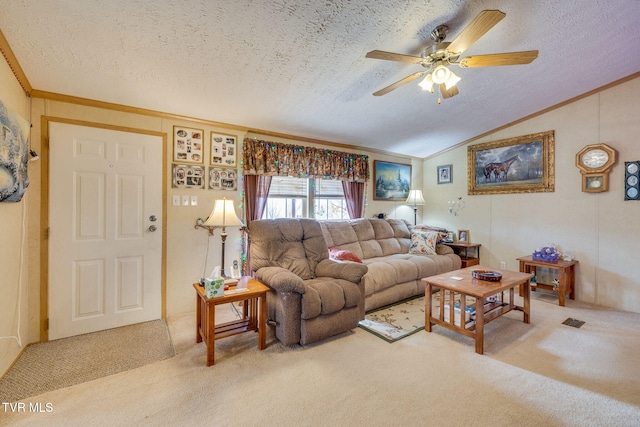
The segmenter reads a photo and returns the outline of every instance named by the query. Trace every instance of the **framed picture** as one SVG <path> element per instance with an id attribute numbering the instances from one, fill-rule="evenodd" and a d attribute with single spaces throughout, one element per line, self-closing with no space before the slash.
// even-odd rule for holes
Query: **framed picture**
<path id="1" fill-rule="evenodd" d="M 237 148 L 237 136 L 211 132 L 211 136 L 210 165 L 215 166 L 236 167 Z"/>
<path id="2" fill-rule="evenodd" d="M 185 164 L 172 164 L 172 188 L 181 188 L 204 189 L 205 171 L 204 166 L 191 165 Z"/>
<path id="3" fill-rule="evenodd" d="M 437 166 L 437 183 L 439 184 L 443 184 L 452 183 L 452 165 L 445 165 L 441 166 Z"/>
<path id="4" fill-rule="evenodd" d="M 554 192 L 554 130 L 539 133 L 469 146 L 468 151 L 468 195 L 544 192 Z"/>
<path id="5" fill-rule="evenodd" d="M 183 163 L 204 164 L 204 160 L 203 139 L 204 131 L 199 129 L 194 129 L 178 126 L 174 126 L 174 134 L 173 161 Z"/>
<path id="6" fill-rule="evenodd" d="M 397 201 L 404 201 L 408 198 L 411 186 L 411 165 L 374 160 L 374 177 L 375 181 L 374 200 Z"/>
<path id="7" fill-rule="evenodd" d="M 470 242 L 469 230 L 458 230 L 458 241 L 461 242 Z"/>
<path id="8" fill-rule="evenodd" d="M 235 191 L 237 188 L 237 173 L 236 169 L 211 167 L 209 170 L 209 189 Z"/>
<path id="9" fill-rule="evenodd" d="M 454 233 L 451 231 L 447 231 L 446 237 L 443 240 L 444 243 L 453 243 L 454 241 Z"/>

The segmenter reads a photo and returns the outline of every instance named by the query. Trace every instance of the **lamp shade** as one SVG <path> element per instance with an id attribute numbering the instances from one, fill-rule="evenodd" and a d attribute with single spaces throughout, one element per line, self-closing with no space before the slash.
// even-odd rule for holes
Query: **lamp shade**
<path id="1" fill-rule="evenodd" d="M 236 214 L 232 200 L 224 199 L 219 199 L 215 201 L 213 210 L 203 225 L 208 226 L 224 227 L 235 226 L 242 227 L 243 225 Z"/>
<path id="2" fill-rule="evenodd" d="M 418 84 L 423 90 L 432 92 L 433 90 L 433 80 L 431 74 L 429 74 L 431 73 L 427 74 L 425 78 Z"/>
<path id="3" fill-rule="evenodd" d="M 420 190 L 411 190 L 408 197 L 406 201 L 406 204 L 415 206 L 419 205 L 423 205 L 425 204 L 425 200 L 423 198 L 422 191 Z"/>

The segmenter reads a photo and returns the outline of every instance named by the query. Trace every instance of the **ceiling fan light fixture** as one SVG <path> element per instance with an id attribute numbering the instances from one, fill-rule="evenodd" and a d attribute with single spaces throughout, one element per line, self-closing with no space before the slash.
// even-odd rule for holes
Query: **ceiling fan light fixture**
<path id="1" fill-rule="evenodd" d="M 462 79 L 456 75 L 452 72 L 450 70 L 450 75 L 448 79 L 446 80 L 445 85 L 447 90 L 451 89 L 454 86 Z"/>
<path id="2" fill-rule="evenodd" d="M 433 83 L 438 84 L 438 85 L 444 83 L 450 78 L 451 72 L 447 67 L 441 64 L 435 68 L 431 74 L 432 76 Z"/>
<path id="3" fill-rule="evenodd" d="M 425 78 L 418 84 L 423 90 L 433 92 L 433 85 L 434 83 L 431 74 L 427 74 Z"/>

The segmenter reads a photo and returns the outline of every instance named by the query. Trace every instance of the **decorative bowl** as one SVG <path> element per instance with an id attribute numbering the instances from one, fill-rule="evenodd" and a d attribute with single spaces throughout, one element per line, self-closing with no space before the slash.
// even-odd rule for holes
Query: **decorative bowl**
<path id="1" fill-rule="evenodd" d="M 502 279 L 502 275 L 498 272 L 489 270 L 473 270 L 472 273 L 472 277 L 479 280 L 490 281 L 499 281 Z"/>

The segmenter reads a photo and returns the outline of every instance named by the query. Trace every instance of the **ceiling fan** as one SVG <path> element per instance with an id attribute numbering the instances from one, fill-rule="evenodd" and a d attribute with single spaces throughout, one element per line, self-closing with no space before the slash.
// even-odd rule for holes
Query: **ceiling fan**
<path id="1" fill-rule="evenodd" d="M 485 67 L 524 64 L 530 63 L 538 57 L 538 50 L 470 56 L 458 60 L 461 54 L 507 15 L 499 10 L 484 10 L 451 42 L 444 42 L 449 28 L 445 25 L 440 25 L 429 34 L 435 44 L 425 49 L 420 56 L 407 55 L 376 50 L 367 53 L 365 57 L 377 59 L 419 64 L 423 66 L 426 70 L 414 73 L 374 93 L 374 97 L 386 94 L 403 85 L 423 76 L 426 77 L 418 84 L 424 89 L 434 93 L 434 84 L 440 91 L 443 98 L 451 98 L 459 93 L 456 83 L 461 79 L 448 69 L 448 65 L 457 65 L 463 68 Z"/>

